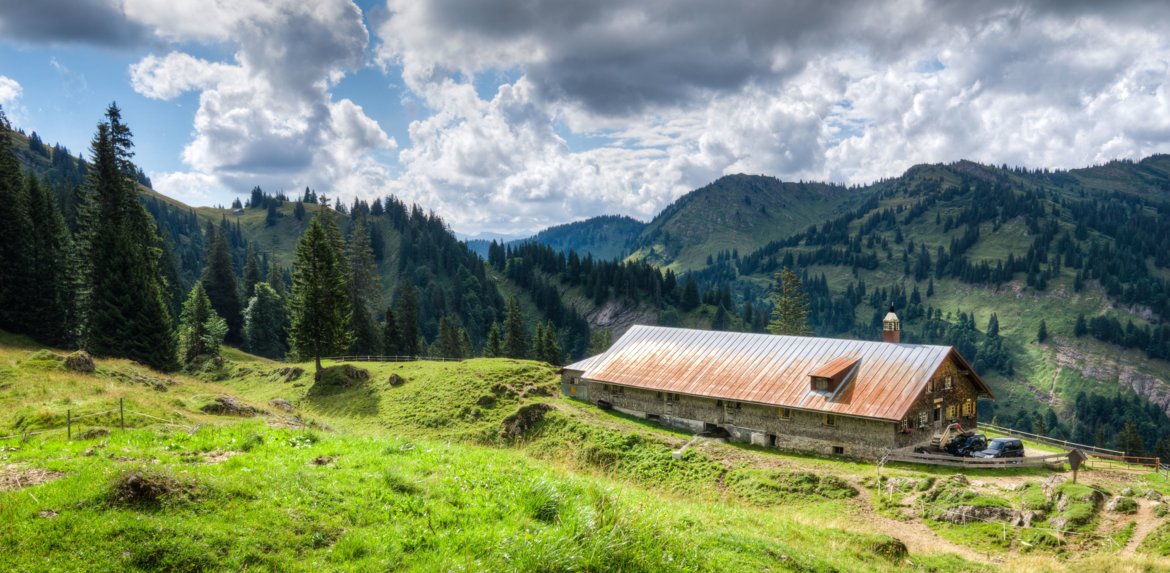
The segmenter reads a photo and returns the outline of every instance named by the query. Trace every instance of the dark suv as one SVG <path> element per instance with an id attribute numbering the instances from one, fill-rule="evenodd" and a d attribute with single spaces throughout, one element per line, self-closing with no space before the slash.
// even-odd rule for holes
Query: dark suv
<path id="1" fill-rule="evenodd" d="M 987 438 L 981 434 L 972 434 L 970 435 L 960 435 L 953 438 L 944 446 L 944 450 L 948 453 L 954 456 L 965 457 L 970 457 L 977 452 L 983 451 L 987 448 L 988 444 Z"/>
<path id="2" fill-rule="evenodd" d="M 995 438 L 988 444 L 986 449 L 974 453 L 972 457 L 983 458 L 999 458 L 1024 457 L 1024 448 L 1020 440 L 1016 438 Z"/>

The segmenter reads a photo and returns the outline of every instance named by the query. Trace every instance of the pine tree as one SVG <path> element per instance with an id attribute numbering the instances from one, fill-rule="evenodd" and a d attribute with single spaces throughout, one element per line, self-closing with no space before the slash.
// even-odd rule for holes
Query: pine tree
<path id="1" fill-rule="evenodd" d="M 253 247 L 249 244 L 247 248 L 247 253 L 243 276 L 243 287 L 241 300 L 248 301 L 254 294 L 255 285 L 261 282 L 261 271 L 258 257 Z"/>
<path id="2" fill-rule="evenodd" d="M 284 342 L 286 326 L 284 306 L 280 296 L 267 283 L 257 283 L 254 288 L 253 295 L 249 300 L 244 312 L 244 324 L 243 329 L 245 346 L 249 352 L 268 358 L 279 359 L 285 356 L 287 348 Z"/>
<path id="3" fill-rule="evenodd" d="M 500 357 L 503 353 L 501 343 L 499 323 L 492 323 L 488 333 L 483 355 L 486 357 Z"/>
<path id="4" fill-rule="evenodd" d="M 590 336 L 590 340 L 587 353 L 591 356 L 605 352 L 612 344 L 612 331 L 609 329 L 600 329 L 591 331 Z"/>
<path id="5" fill-rule="evenodd" d="M 276 265 L 275 261 L 269 260 L 267 275 L 267 283 L 279 296 L 284 297 L 286 293 L 286 285 L 284 275 L 284 271 Z"/>
<path id="6" fill-rule="evenodd" d="M 381 308 L 381 285 L 371 246 L 369 230 L 365 215 L 360 214 L 354 219 L 348 251 L 348 260 L 350 271 L 349 280 L 354 338 L 351 353 L 363 355 L 378 354 L 383 346 L 373 313 L 374 309 Z"/>
<path id="7" fill-rule="evenodd" d="M 39 182 L 38 178 L 30 173 L 27 180 L 30 218 L 33 223 L 32 244 L 30 259 L 34 287 L 27 293 L 26 304 L 31 313 L 31 319 L 26 326 L 27 333 L 35 339 L 48 344 L 65 345 L 71 341 L 70 327 L 73 316 L 72 284 L 66 267 L 73 247 L 66 224 L 52 192 Z"/>
<path id="8" fill-rule="evenodd" d="M 294 217 L 299 221 L 303 221 L 306 215 L 306 210 L 302 201 L 298 201 L 294 203 L 293 211 Z"/>
<path id="9" fill-rule="evenodd" d="M 458 318 L 452 315 L 447 315 L 440 318 L 439 327 L 438 346 L 437 351 L 440 357 L 452 359 L 460 359 L 465 358 L 463 351 L 463 340 L 464 334 L 458 323 Z"/>
<path id="10" fill-rule="evenodd" d="M 331 219 L 317 215 L 311 222 L 296 247 L 293 269 L 293 282 L 289 305 L 289 342 L 292 352 L 300 359 L 314 358 L 317 375 L 321 372 L 320 358 L 326 355 L 344 352 L 352 342 L 350 297 L 342 252 L 332 238 L 328 226 L 335 226 Z"/>
<path id="11" fill-rule="evenodd" d="M 715 314 L 712 319 L 711 328 L 717 331 L 724 331 L 728 329 L 730 324 L 730 317 L 725 307 L 721 304 L 719 304 Z"/>
<path id="12" fill-rule="evenodd" d="M 503 348 L 504 356 L 517 359 L 523 359 L 528 357 L 527 342 L 518 301 L 513 295 L 508 302 L 504 327 L 504 337 Z"/>
<path id="13" fill-rule="evenodd" d="M 1037 334 L 1037 341 L 1040 343 L 1045 343 L 1048 337 L 1048 332 L 1046 324 L 1046 321 L 1042 320 L 1039 326 Z"/>
<path id="14" fill-rule="evenodd" d="M 82 345 L 96 355 L 125 357 L 163 370 L 176 366 L 176 348 L 167 301 L 167 289 L 160 273 L 161 238 L 153 221 L 140 200 L 135 181 L 137 169 L 130 160 L 133 155 L 130 129 L 121 122 L 120 110 L 112 103 L 107 110 L 106 120 L 99 124 L 91 148 L 92 159 L 88 167 L 87 181 L 82 193 L 83 203 L 78 212 L 78 226 L 81 245 L 74 260 L 77 265 L 80 287 L 78 293 Z"/>
<path id="15" fill-rule="evenodd" d="M 383 353 L 387 356 L 399 356 L 402 352 L 400 335 L 394 312 L 391 307 L 387 307 L 385 314 L 385 320 L 383 326 Z"/>
<path id="16" fill-rule="evenodd" d="M 228 222 L 224 218 L 216 231 L 209 222 L 208 226 L 209 240 L 206 261 L 201 280 L 214 309 L 226 322 L 229 328 L 227 338 L 229 342 L 238 343 L 242 341 L 241 333 L 242 323 L 240 296 L 230 250 L 230 242 Z"/>
<path id="17" fill-rule="evenodd" d="M 417 291 L 411 282 L 405 281 L 398 296 L 396 317 L 399 325 L 400 347 L 402 354 L 406 356 L 416 356 L 420 354 L 418 323 L 418 306 Z"/>
<path id="18" fill-rule="evenodd" d="M 997 314 L 993 312 L 989 319 L 987 330 L 987 337 L 995 337 L 999 335 L 999 322 L 997 316 Z"/>
<path id="19" fill-rule="evenodd" d="M 782 271 L 774 274 L 776 284 L 769 296 L 773 303 L 771 318 L 767 328 L 773 334 L 801 336 L 808 335 L 811 331 L 808 320 L 809 309 L 800 278 L 785 266 Z"/>
<path id="20" fill-rule="evenodd" d="M 552 365 L 560 365 L 562 361 L 563 351 L 558 339 L 558 332 L 553 322 L 549 320 L 543 330 L 539 348 L 540 348 L 538 359 Z"/>
<path id="21" fill-rule="evenodd" d="M 1127 418 L 1118 439 L 1118 446 L 1129 456 L 1141 456 L 1145 455 L 1145 445 L 1140 433 L 1136 425 L 1132 419 Z"/>
<path id="22" fill-rule="evenodd" d="M 10 124 L 0 109 L 0 328 L 23 333 L 30 322 L 29 307 L 25 298 L 36 286 L 31 275 L 34 270 L 30 259 L 33 225 L 29 210 L 29 200 L 21 173 L 20 163 L 12 146 Z"/>
<path id="23" fill-rule="evenodd" d="M 693 310 L 699 306 L 700 300 L 697 284 L 692 276 L 688 274 L 684 287 L 684 291 L 681 303 L 682 309 L 685 311 Z"/>
<path id="24" fill-rule="evenodd" d="M 179 335 L 179 354 L 184 365 L 191 365 L 200 357 L 216 356 L 227 329 L 226 322 L 216 314 L 201 282 L 196 282 L 185 301 L 180 318 Z"/>
<path id="25" fill-rule="evenodd" d="M 1078 314 L 1075 324 L 1074 329 L 1074 334 L 1076 337 L 1080 337 L 1088 333 L 1086 319 L 1084 314 Z"/>

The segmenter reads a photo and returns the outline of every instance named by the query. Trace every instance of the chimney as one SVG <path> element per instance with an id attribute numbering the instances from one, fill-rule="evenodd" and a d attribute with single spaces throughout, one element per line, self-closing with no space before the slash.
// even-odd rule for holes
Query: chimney
<path id="1" fill-rule="evenodd" d="M 894 311 L 894 307 L 891 305 L 887 314 L 883 320 L 883 342 L 892 343 L 896 344 L 900 343 L 900 321 Z"/>

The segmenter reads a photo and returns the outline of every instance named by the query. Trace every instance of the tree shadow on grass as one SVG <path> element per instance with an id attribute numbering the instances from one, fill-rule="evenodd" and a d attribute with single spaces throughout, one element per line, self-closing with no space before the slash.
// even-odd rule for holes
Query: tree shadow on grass
<path id="1" fill-rule="evenodd" d="M 309 392 L 305 399 L 314 409 L 324 414 L 333 416 L 356 417 L 368 417 L 377 415 L 380 409 L 381 398 L 377 391 L 372 388 L 364 387 L 336 390 L 328 392 Z"/>

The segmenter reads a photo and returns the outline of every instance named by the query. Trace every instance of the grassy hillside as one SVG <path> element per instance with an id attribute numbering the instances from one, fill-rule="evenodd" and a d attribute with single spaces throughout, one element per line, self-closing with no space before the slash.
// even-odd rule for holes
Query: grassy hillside
<path id="1" fill-rule="evenodd" d="M 744 253 L 790 235 L 835 216 L 843 207 L 858 198 L 858 194 L 843 187 L 823 184 L 782 182 L 774 177 L 739 175 L 724 176 L 709 185 L 690 192 L 666 208 L 643 229 L 637 241 L 637 249 L 632 256 L 681 271 L 704 267 L 708 256 L 714 256 L 720 251 L 737 249 Z"/>
<path id="2" fill-rule="evenodd" d="M 56 427 L 56 411 L 104 411 L 124 397 L 129 409 L 172 420 L 173 426 L 139 416 L 128 417 L 125 433 L 109 417 L 87 422 L 113 431 L 106 435 L 68 441 L 59 432 L 0 442 L 0 540 L 11 550 L 0 553 L 0 566 L 7 570 L 329 570 L 812 571 L 971 571 L 1154 571 L 1165 547 L 1165 524 L 1149 491 L 1170 495 L 1165 479 L 1087 471 L 1080 474 L 1089 491 L 1064 484 L 1046 496 L 1041 483 L 1052 478 L 1041 470 L 975 474 L 964 480 L 912 467 L 888 467 L 879 472 L 870 464 L 786 454 L 738 445 L 699 441 L 676 460 L 670 455 L 691 437 L 558 397 L 553 369 L 536 363 L 495 359 L 448 363 L 333 365 L 321 382 L 298 370 L 309 365 L 274 363 L 231 350 L 224 365 L 190 375 L 163 376 L 120 361 L 99 360 L 94 375 L 67 371 L 50 351 L 6 335 L 0 342 L 0 433 Z M 1033 525 L 1070 527 L 1076 534 L 1047 535 L 1041 529 L 989 523 L 953 523 L 948 516 L 961 507 L 1033 508 Z M 203 409 L 224 394 L 261 412 L 254 416 L 211 414 Z M 1105 511 L 1091 495 L 1101 489 L 1129 500 L 1137 513 Z"/>
<path id="3" fill-rule="evenodd" d="M 646 224 L 626 216 L 600 216 L 585 220 L 551 227 L 541 231 L 529 239 L 526 239 L 547 245 L 559 251 L 575 251 L 582 256 L 591 255 L 596 259 L 607 259 L 624 258 L 634 249 L 636 241 Z"/>

